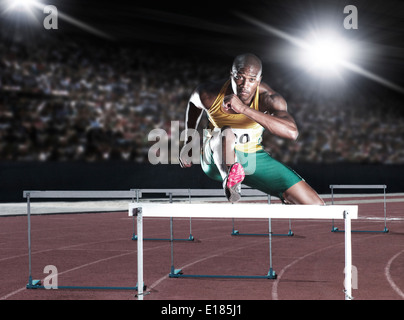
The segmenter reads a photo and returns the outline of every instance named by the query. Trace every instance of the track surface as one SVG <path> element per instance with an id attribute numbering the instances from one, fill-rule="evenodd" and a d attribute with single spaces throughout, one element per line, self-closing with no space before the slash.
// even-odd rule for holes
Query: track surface
<path id="1" fill-rule="evenodd" d="M 188 278 L 174 279 L 167 277 L 170 270 L 170 243 L 166 241 L 144 241 L 144 252 L 145 282 L 148 294 L 146 300 L 343 300 L 344 234 L 331 232 L 332 221 L 308 220 L 292 220 L 293 237 L 275 235 L 272 239 L 273 267 L 277 275 L 277 280 L 259 279 L 234 279 Z M 131 240 L 133 231 L 133 219 L 124 212 L 39 215 L 32 216 L 32 274 L 34 279 L 44 280 L 49 274 L 43 271 L 50 264 L 58 269 L 58 286 L 136 286 L 137 276 L 136 241 Z M 193 241 L 179 241 L 174 243 L 174 266 L 187 274 L 236 275 L 266 275 L 269 270 L 269 253 L 268 236 L 231 236 L 232 221 L 228 219 L 192 219 Z M 356 300 L 404 300 L 404 196 L 388 195 L 387 210 L 387 221 L 388 233 L 352 233 L 353 263 L 357 272 L 357 281 L 354 285 L 353 295 Z M 136 299 L 134 290 L 25 289 L 28 279 L 27 216 L 2 216 L 0 220 L 0 300 L 46 300 L 92 300 L 110 299 L 131 300 Z M 340 200 L 359 205 L 359 220 L 352 222 L 352 230 L 384 230 L 382 198 L 378 196 L 362 198 L 354 196 Z M 169 238 L 169 219 L 144 218 L 144 237 L 149 238 Z M 241 233 L 266 233 L 268 228 L 268 220 L 244 219 L 235 221 L 235 226 Z M 174 219 L 174 238 L 189 238 L 189 219 Z M 272 220 L 272 229 L 275 234 L 289 232 L 288 220 Z M 342 222 L 336 222 L 336 226 L 343 227 Z"/>

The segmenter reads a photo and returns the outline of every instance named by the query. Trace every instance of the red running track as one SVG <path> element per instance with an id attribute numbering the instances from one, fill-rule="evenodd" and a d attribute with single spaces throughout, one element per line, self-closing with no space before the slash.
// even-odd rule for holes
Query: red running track
<path id="1" fill-rule="evenodd" d="M 145 284 L 149 293 L 144 300 L 343 300 L 344 234 L 331 232 L 331 221 L 309 220 L 292 220 L 293 237 L 272 237 L 273 267 L 278 276 L 276 280 L 260 279 L 234 279 L 188 278 L 174 279 L 167 277 L 170 270 L 170 245 L 168 241 L 144 241 Z M 132 217 L 128 217 L 126 212 L 107 213 L 39 215 L 32 216 L 32 274 L 34 279 L 44 279 L 48 274 L 43 272 L 46 265 L 53 265 L 58 269 L 58 286 L 135 286 L 137 279 L 137 262 L 136 241 L 131 240 L 133 229 Z M 174 259 L 176 268 L 181 268 L 185 274 L 256 275 L 267 275 L 269 268 L 268 238 L 260 236 L 231 236 L 232 222 L 228 219 L 192 219 L 192 233 L 196 240 L 185 242 L 174 242 Z M 387 211 L 389 233 L 352 233 L 353 263 L 357 271 L 357 288 L 352 291 L 356 300 L 404 300 L 404 200 L 401 196 L 388 196 Z M 0 217 L 0 300 L 100 300 L 105 299 L 134 300 L 136 292 L 132 290 L 26 289 L 28 278 L 27 216 Z M 352 224 L 352 230 L 384 230 L 383 205 L 380 198 L 366 198 L 368 203 L 359 202 L 359 219 Z M 169 238 L 169 219 L 146 218 L 144 222 L 144 236 L 152 238 Z M 244 233 L 266 233 L 268 226 L 267 221 L 254 219 L 235 220 L 236 228 Z M 187 238 L 189 234 L 189 219 L 174 219 L 174 238 Z M 272 220 L 273 233 L 288 233 L 288 220 Z"/>

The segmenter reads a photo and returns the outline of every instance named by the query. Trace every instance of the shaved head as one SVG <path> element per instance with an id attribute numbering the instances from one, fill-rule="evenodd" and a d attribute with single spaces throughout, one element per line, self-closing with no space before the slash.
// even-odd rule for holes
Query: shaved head
<path id="1" fill-rule="evenodd" d="M 250 53 L 246 53 L 244 54 L 238 55 L 234 60 L 232 67 L 232 71 L 238 72 L 241 71 L 253 73 L 257 76 L 255 77 L 260 77 L 262 72 L 262 63 L 260 59 L 255 55 Z"/>

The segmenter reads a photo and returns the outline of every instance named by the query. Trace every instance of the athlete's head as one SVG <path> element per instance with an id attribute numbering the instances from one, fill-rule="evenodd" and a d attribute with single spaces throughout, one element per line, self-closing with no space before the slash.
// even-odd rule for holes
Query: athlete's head
<path id="1" fill-rule="evenodd" d="M 249 104 L 252 100 L 256 91 L 257 86 L 260 84 L 262 76 L 262 65 L 261 61 L 258 57 L 253 54 L 248 53 L 237 56 L 234 60 L 230 74 L 230 77 L 233 91 L 240 99 L 244 104 Z"/>

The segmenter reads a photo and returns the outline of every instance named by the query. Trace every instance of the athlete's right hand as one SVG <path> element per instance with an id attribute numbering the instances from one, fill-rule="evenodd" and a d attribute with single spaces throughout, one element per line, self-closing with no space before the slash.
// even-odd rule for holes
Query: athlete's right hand
<path id="1" fill-rule="evenodd" d="M 184 148 L 186 147 L 186 143 L 181 150 L 180 153 L 179 157 L 179 161 L 181 168 L 188 168 L 192 166 L 192 163 L 191 158 L 188 154 L 189 148 Z"/>

